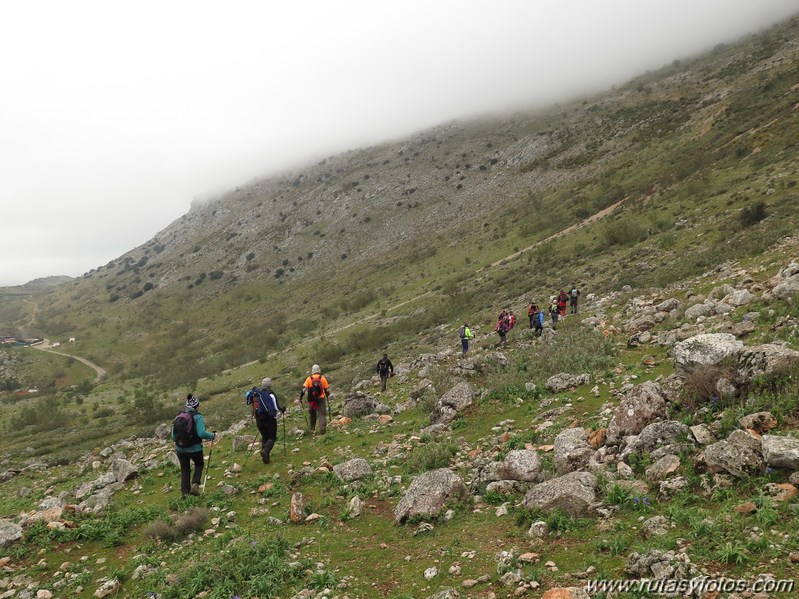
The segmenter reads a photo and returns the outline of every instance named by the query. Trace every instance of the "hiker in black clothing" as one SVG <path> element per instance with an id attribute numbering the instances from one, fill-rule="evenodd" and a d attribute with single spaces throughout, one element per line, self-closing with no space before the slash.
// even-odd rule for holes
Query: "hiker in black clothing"
<path id="1" fill-rule="evenodd" d="M 571 308 L 570 313 L 573 314 L 577 314 L 577 305 L 580 292 L 573 284 L 569 292 L 570 308 Z"/>
<path id="2" fill-rule="evenodd" d="M 263 463 L 270 464 L 270 454 L 277 437 L 277 413 L 285 413 L 286 408 L 280 405 L 275 394 L 271 388 L 271 379 L 267 377 L 262 380 L 262 388 L 253 387 L 245 396 L 248 405 L 252 405 L 256 425 L 261 435 L 261 448 L 260 453 Z"/>
<path id="3" fill-rule="evenodd" d="M 378 362 L 376 366 L 376 371 L 380 378 L 381 383 L 381 387 L 380 391 L 383 392 L 386 390 L 387 379 L 394 374 L 394 369 L 392 363 L 384 351 L 382 358 Z"/>

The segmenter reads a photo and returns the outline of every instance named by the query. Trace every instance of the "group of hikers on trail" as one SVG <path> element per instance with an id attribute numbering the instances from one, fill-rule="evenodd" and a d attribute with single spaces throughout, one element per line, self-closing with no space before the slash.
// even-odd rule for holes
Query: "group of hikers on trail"
<path id="1" fill-rule="evenodd" d="M 216 433 L 207 429 L 202 415 L 199 411 L 199 399 L 192 394 L 188 394 L 184 410 L 173 420 L 172 437 L 181 470 L 181 496 L 199 495 L 206 485 L 202 480 L 202 472 L 205 466 L 202 441 L 211 440 L 208 462 L 209 467 Z M 253 417 L 261 437 L 260 455 L 264 464 L 269 464 L 271 452 L 276 442 L 278 428 L 277 417 L 286 413 L 286 407 L 282 406 L 272 388 L 272 380 L 268 377 L 264 377 L 260 387 L 254 386 L 245 393 L 246 404 L 252 408 Z M 329 383 L 318 364 L 314 364 L 299 393 L 298 404 L 303 408 L 303 399 L 307 395 L 308 429 L 315 436 L 318 422 L 319 435 L 325 435 L 327 426 L 327 414 L 331 392 Z M 563 290 L 551 300 L 548 310 L 551 317 L 553 330 L 557 328 L 558 319 L 566 316 L 567 305 L 571 307 L 571 314 L 577 314 L 580 291 L 573 285 L 568 293 Z M 515 327 L 516 317 L 513 311 L 502 309 L 494 329 L 499 335 L 499 345 L 507 345 L 507 333 Z M 385 351 L 376 366 L 381 392 L 385 392 L 388 378 L 394 375 L 394 366 Z M 530 327 L 538 337 L 543 333 L 545 319 L 544 312 L 537 303 L 531 302 L 528 308 Z M 469 348 L 469 341 L 475 337 L 468 323 L 464 322 L 458 332 L 462 350 L 461 357 L 465 357 Z M 284 419 L 284 446 L 285 442 L 285 423 Z"/>
<path id="2" fill-rule="evenodd" d="M 206 488 L 201 476 L 205 466 L 206 472 L 206 482 L 208 476 L 204 458 L 202 440 L 211 440 L 208 461 L 209 467 L 216 433 L 207 429 L 203 416 L 199 411 L 200 400 L 192 394 L 188 394 L 183 411 L 177 415 L 173 422 L 172 437 L 181 470 L 181 496 L 198 495 Z M 270 464 L 270 454 L 276 442 L 278 428 L 277 417 L 286 413 L 286 407 L 281 405 L 272 387 L 272 380 L 266 376 L 261 383 L 261 387 L 254 386 L 245 393 L 245 403 L 252 408 L 252 415 L 261 437 L 260 454 L 264 464 Z M 319 426 L 319 434 L 326 434 L 327 419 L 326 408 L 331 391 L 329 383 L 318 365 L 314 364 L 299 393 L 298 402 L 302 408 L 302 400 L 307 395 L 307 401 L 310 432 L 315 435 L 317 422 Z M 393 375 L 393 366 L 384 352 L 383 358 L 387 363 L 387 372 Z M 382 371 L 378 362 L 378 374 Z"/>

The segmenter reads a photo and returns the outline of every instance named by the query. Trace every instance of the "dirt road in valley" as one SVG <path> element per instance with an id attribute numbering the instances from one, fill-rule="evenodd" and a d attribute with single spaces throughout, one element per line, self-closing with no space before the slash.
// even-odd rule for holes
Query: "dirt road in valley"
<path id="1" fill-rule="evenodd" d="M 98 383 L 102 378 L 106 376 L 107 371 L 101 367 L 86 359 L 81 357 L 52 349 L 49 339 L 44 339 L 42 343 L 30 346 L 36 349 L 72 358 L 91 368 L 96 372 L 96 376 L 93 382 Z"/>

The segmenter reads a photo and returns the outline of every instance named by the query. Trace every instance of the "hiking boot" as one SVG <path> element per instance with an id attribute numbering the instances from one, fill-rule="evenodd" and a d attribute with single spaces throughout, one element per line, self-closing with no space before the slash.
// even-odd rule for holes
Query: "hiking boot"
<path id="1" fill-rule="evenodd" d="M 260 454 L 262 458 L 262 462 L 265 464 L 269 464 L 270 462 L 270 457 L 269 453 L 264 450 L 260 450 Z"/>
<path id="2" fill-rule="evenodd" d="M 197 483 L 193 483 L 192 482 L 191 487 L 189 494 L 195 496 L 199 496 L 199 484 Z"/>

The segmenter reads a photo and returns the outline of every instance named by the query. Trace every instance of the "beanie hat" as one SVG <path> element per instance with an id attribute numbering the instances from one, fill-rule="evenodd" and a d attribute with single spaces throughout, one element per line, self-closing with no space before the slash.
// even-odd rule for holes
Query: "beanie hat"
<path id="1" fill-rule="evenodd" d="M 267 388 L 271 388 L 271 378 L 267 377 L 265 377 L 262 381 L 262 387 Z"/>
<path id="2" fill-rule="evenodd" d="M 312 374 L 320 374 L 321 372 L 319 365 L 315 364 L 312 367 Z"/>
<path id="3" fill-rule="evenodd" d="M 186 408 L 189 409 L 195 409 L 199 407 L 199 399 L 191 394 L 190 393 L 187 397 L 186 402 Z"/>

